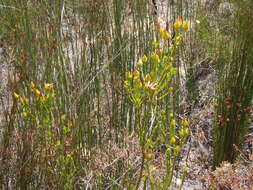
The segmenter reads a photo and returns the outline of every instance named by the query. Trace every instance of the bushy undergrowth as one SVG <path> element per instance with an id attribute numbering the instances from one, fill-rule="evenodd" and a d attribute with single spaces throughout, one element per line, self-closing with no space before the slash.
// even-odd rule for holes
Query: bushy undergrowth
<path id="1" fill-rule="evenodd" d="M 155 6 L 145 0 L 124 1 L 120 0 L 63 0 L 53 1 L 43 0 L 39 1 L 27 0 L 1 0 L 0 5 L 0 32 L 1 48 L 5 49 L 7 56 L 3 59 L 10 70 L 5 70 L 8 82 L 4 96 L 1 100 L 0 147 L 0 189 L 165 189 L 182 189 L 191 169 L 183 166 L 182 159 L 185 155 L 185 149 L 190 131 L 191 112 L 188 118 L 182 105 L 189 104 L 192 109 L 198 100 L 198 78 L 197 65 L 200 60 L 206 60 L 216 72 L 218 77 L 216 89 L 217 97 L 214 132 L 214 166 L 224 160 L 234 161 L 233 144 L 239 146 L 246 131 L 248 114 L 250 113 L 253 87 L 252 77 L 252 15 L 248 14 L 252 7 L 251 1 L 231 1 L 234 13 L 226 21 L 226 27 L 221 27 L 224 20 L 210 10 L 200 0 L 188 1 L 163 1 L 164 10 L 158 2 Z M 224 1 L 214 1 L 213 6 L 217 8 Z M 185 83 L 187 93 L 182 89 Z M 216 19 L 210 19 L 211 14 Z"/>

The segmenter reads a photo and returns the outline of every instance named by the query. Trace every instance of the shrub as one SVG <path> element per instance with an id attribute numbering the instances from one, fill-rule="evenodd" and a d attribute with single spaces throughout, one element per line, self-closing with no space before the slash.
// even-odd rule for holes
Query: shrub
<path id="1" fill-rule="evenodd" d="M 137 67 L 131 72 L 126 72 L 126 79 L 124 83 L 128 97 L 134 106 L 136 114 L 135 118 L 136 122 L 135 129 L 138 135 L 142 155 L 140 172 L 138 180 L 135 186 L 136 190 L 139 188 L 141 181 L 145 187 L 149 186 L 153 189 L 168 189 L 172 183 L 172 180 L 176 170 L 179 159 L 179 156 L 188 135 L 188 120 L 183 120 L 180 127 L 178 126 L 173 114 L 168 115 L 159 105 L 165 98 L 167 96 L 169 96 L 173 89 L 171 85 L 172 78 L 176 72 L 176 68 L 172 66 L 175 59 L 176 52 L 182 41 L 183 33 L 188 30 L 188 21 L 183 22 L 179 17 L 174 25 L 175 33 L 176 31 L 175 37 L 170 46 L 169 44 L 170 38 L 170 33 L 162 28 L 158 28 L 158 40 L 153 43 L 154 51 L 148 56 L 144 55 L 137 63 Z M 152 165 L 155 147 L 162 143 L 166 148 L 166 157 L 165 161 L 166 169 L 166 174 L 160 181 L 154 178 L 154 173 L 156 169 Z M 182 184 L 188 169 L 184 168 L 182 176 Z M 143 109 L 145 105 L 146 109 Z"/>

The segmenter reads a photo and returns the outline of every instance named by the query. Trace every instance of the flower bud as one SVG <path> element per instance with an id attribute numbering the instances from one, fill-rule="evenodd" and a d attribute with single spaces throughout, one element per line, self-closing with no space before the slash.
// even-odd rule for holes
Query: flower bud
<path id="1" fill-rule="evenodd" d="M 144 156 L 144 158 L 148 159 L 148 160 L 152 159 L 152 154 L 150 153 L 145 153 Z"/>
<path id="2" fill-rule="evenodd" d="M 187 127 L 189 124 L 189 122 L 185 119 L 184 118 L 181 122 L 181 124 L 183 127 Z"/>
<path id="3" fill-rule="evenodd" d="M 125 75 L 126 79 L 131 79 L 132 78 L 132 74 L 130 72 L 126 72 Z"/>
<path id="4" fill-rule="evenodd" d="M 159 55 L 158 57 L 157 53 L 153 52 L 151 55 L 151 57 L 154 61 L 158 61 L 159 59 Z"/>
<path id="5" fill-rule="evenodd" d="M 170 35 L 168 31 L 164 31 L 164 35 L 163 33 L 164 39 L 168 40 L 169 38 L 170 40 Z"/>
<path id="6" fill-rule="evenodd" d="M 147 62 L 148 60 L 147 56 L 145 54 L 142 58 L 143 62 Z"/>
<path id="7" fill-rule="evenodd" d="M 46 90 L 51 90 L 53 88 L 53 84 L 47 83 L 46 84 L 45 82 L 44 87 Z"/>
<path id="8" fill-rule="evenodd" d="M 19 96 L 15 91 L 13 94 L 14 98 L 18 99 L 19 97 Z"/>
<path id="9" fill-rule="evenodd" d="M 35 88 L 35 85 L 33 81 L 31 81 L 30 86 L 32 89 Z"/>
<path id="10" fill-rule="evenodd" d="M 180 146 L 176 146 L 174 150 L 174 153 L 177 155 L 180 151 L 181 150 Z"/>
<path id="11" fill-rule="evenodd" d="M 186 32 L 189 28 L 189 21 L 187 20 L 183 23 L 182 27 Z"/>
<path id="12" fill-rule="evenodd" d="M 175 137 L 171 137 L 170 142 L 171 144 L 175 144 L 176 140 L 176 138 Z"/>
<path id="13" fill-rule="evenodd" d="M 143 63 L 141 59 L 137 62 L 137 65 L 140 67 L 144 66 L 143 65 Z"/>

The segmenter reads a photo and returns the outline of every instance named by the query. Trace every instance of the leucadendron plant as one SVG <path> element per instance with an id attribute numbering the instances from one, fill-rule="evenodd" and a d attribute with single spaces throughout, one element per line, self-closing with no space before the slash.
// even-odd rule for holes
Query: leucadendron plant
<path id="1" fill-rule="evenodd" d="M 23 146 L 19 150 L 21 155 L 27 155 L 20 157 L 20 162 L 29 163 L 28 165 L 23 165 L 21 172 L 22 176 L 19 180 L 19 186 L 26 189 L 29 185 L 29 181 L 30 175 L 38 176 L 38 180 L 43 181 L 51 187 L 63 189 L 73 189 L 74 180 L 74 176 L 76 169 L 73 157 L 73 152 L 70 151 L 72 138 L 71 129 L 73 124 L 71 120 L 67 118 L 66 114 L 55 114 L 55 107 L 56 103 L 55 98 L 55 94 L 53 84 L 49 83 L 45 83 L 43 87 L 37 86 L 33 81 L 29 85 L 25 85 L 26 87 L 21 94 L 14 92 L 13 95 L 17 103 L 19 121 L 19 127 L 17 133 L 21 135 Z M 36 175 L 36 173 L 41 174 L 41 176 Z"/>
<path id="2" fill-rule="evenodd" d="M 188 21 L 183 22 L 181 18 L 178 18 L 173 26 L 175 34 L 173 39 L 168 31 L 159 27 L 158 30 L 158 40 L 153 42 L 153 52 L 149 55 L 145 55 L 137 62 L 136 66 L 132 72 L 126 72 L 126 78 L 124 85 L 128 96 L 135 109 L 136 118 L 135 119 L 135 128 L 138 135 L 142 153 L 141 158 L 141 166 L 138 180 L 134 186 L 134 189 L 139 189 L 141 183 L 145 187 L 149 186 L 152 189 L 168 189 L 172 184 L 179 158 L 180 153 L 186 140 L 188 133 L 188 120 L 182 119 L 182 124 L 177 124 L 175 117 L 172 113 L 168 115 L 160 105 L 166 97 L 170 96 L 172 91 L 173 91 L 172 82 L 173 77 L 177 71 L 173 65 L 177 51 L 182 42 L 183 35 L 188 29 Z M 166 149 L 165 153 L 166 155 L 165 163 L 166 168 L 166 172 L 162 180 L 157 179 L 154 177 L 154 173 L 157 169 L 153 167 L 155 148 L 161 144 L 165 145 Z M 182 173 L 182 183 L 180 189 L 182 186 L 187 170 L 185 167 Z"/>

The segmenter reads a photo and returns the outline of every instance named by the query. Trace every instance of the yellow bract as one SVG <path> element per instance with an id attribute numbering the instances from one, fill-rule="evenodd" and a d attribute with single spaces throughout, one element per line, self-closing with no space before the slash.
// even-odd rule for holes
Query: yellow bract
<path id="1" fill-rule="evenodd" d="M 144 62 L 147 62 L 148 60 L 147 56 L 145 54 L 142 58 L 143 63 Z"/>
<path id="2" fill-rule="evenodd" d="M 185 28 L 186 32 L 189 28 L 189 21 L 187 19 L 183 24 L 182 26 L 184 30 Z"/>
<path id="3" fill-rule="evenodd" d="M 144 77 L 144 81 L 146 82 L 151 80 L 151 76 L 152 75 L 148 74 Z"/>
<path id="4" fill-rule="evenodd" d="M 22 112 L 22 117 L 27 117 L 27 112 Z"/>
<path id="5" fill-rule="evenodd" d="M 132 78 L 132 74 L 130 72 L 126 72 L 125 75 L 126 79 L 131 79 Z"/>
<path id="6" fill-rule="evenodd" d="M 141 67 L 143 66 L 143 61 L 140 59 L 137 63 L 138 66 Z"/>
<path id="7" fill-rule="evenodd" d="M 136 82 L 136 84 L 138 88 L 142 88 L 142 83 L 140 79 L 137 79 Z"/>
<path id="8" fill-rule="evenodd" d="M 28 99 L 24 97 L 25 98 L 20 98 L 20 101 L 22 104 L 27 103 L 30 101 Z"/>
<path id="9" fill-rule="evenodd" d="M 174 127 L 172 128 L 176 127 L 176 122 L 173 118 L 171 122 L 171 127 Z"/>
<path id="10" fill-rule="evenodd" d="M 158 31 L 160 36 L 163 36 L 164 35 L 164 31 L 161 27 Z"/>
<path id="11" fill-rule="evenodd" d="M 158 61 L 159 59 L 159 55 L 158 57 L 157 53 L 153 52 L 151 55 L 151 57 L 154 61 Z"/>
<path id="12" fill-rule="evenodd" d="M 139 78 L 140 74 L 139 70 L 135 69 L 133 73 L 135 79 Z"/>
<path id="13" fill-rule="evenodd" d="M 188 135 L 189 131 L 188 127 L 187 129 L 186 127 L 184 130 L 184 135 Z"/>
<path id="14" fill-rule="evenodd" d="M 185 119 L 184 118 L 181 122 L 181 125 L 185 127 L 189 125 L 188 121 Z"/>
<path id="15" fill-rule="evenodd" d="M 32 89 L 35 88 L 35 85 L 33 81 L 31 81 L 30 86 Z"/>
<path id="16" fill-rule="evenodd" d="M 173 153 L 178 154 L 180 152 L 181 148 L 180 146 L 176 146 L 174 150 L 175 152 Z"/>
<path id="17" fill-rule="evenodd" d="M 34 92 L 36 96 L 41 96 L 41 93 L 39 89 L 34 89 Z"/>
<path id="18" fill-rule="evenodd" d="M 68 121 L 67 124 L 68 127 L 72 127 L 73 125 L 72 121 Z"/>
<path id="19" fill-rule="evenodd" d="M 176 139 L 177 138 L 173 137 L 170 139 L 170 143 L 173 144 L 176 142 Z"/>
<path id="20" fill-rule="evenodd" d="M 174 25 L 174 29 L 177 30 L 183 29 L 183 30 L 187 31 L 189 28 L 189 22 L 187 19 L 184 23 L 182 20 L 182 17 L 177 17 L 179 18 L 175 21 Z"/>
<path id="21" fill-rule="evenodd" d="M 64 120 L 62 121 L 66 120 L 66 115 L 64 114 L 61 115 L 61 120 Z"/>
<path id="22" fill-rule="evenodd" d="M 17 100 L 19 97 L 19 95 L 15 92 L 14 91 L 13 95 Z"/>
<path id="23" fill-rule="evenodd" d="M 46 84 L 45 82 L 44 87 L 46 90 L 51 90 L 53 88 L 53 84 L 47 83 Z"/>
<path id="24" fill-rule="evenodd" d="M 174 28 L 177 29 L 181 28 L 183 23 L 182 20 L 182 18 L 180 17 L 178 17 L 174 24 Z"/>
<path id="25" fill-rule="evenodd" d="M 163 36 L 166 40 L 170 39 L 170 35 L 168 31 L 164 31 Z"/>
<path id="26" fill-rule="evenodd" d="M 146 153 L 145 152 L 144 157 L 149 160 L 152 158 L 152 154 L 148 153 Z"/>
<path id="27" fill-rule="evenodd" d="M 181 41 L 182 37 L 181 36 L 177 36 L 175 40 L 177 44 L 178 43 Z"/>

